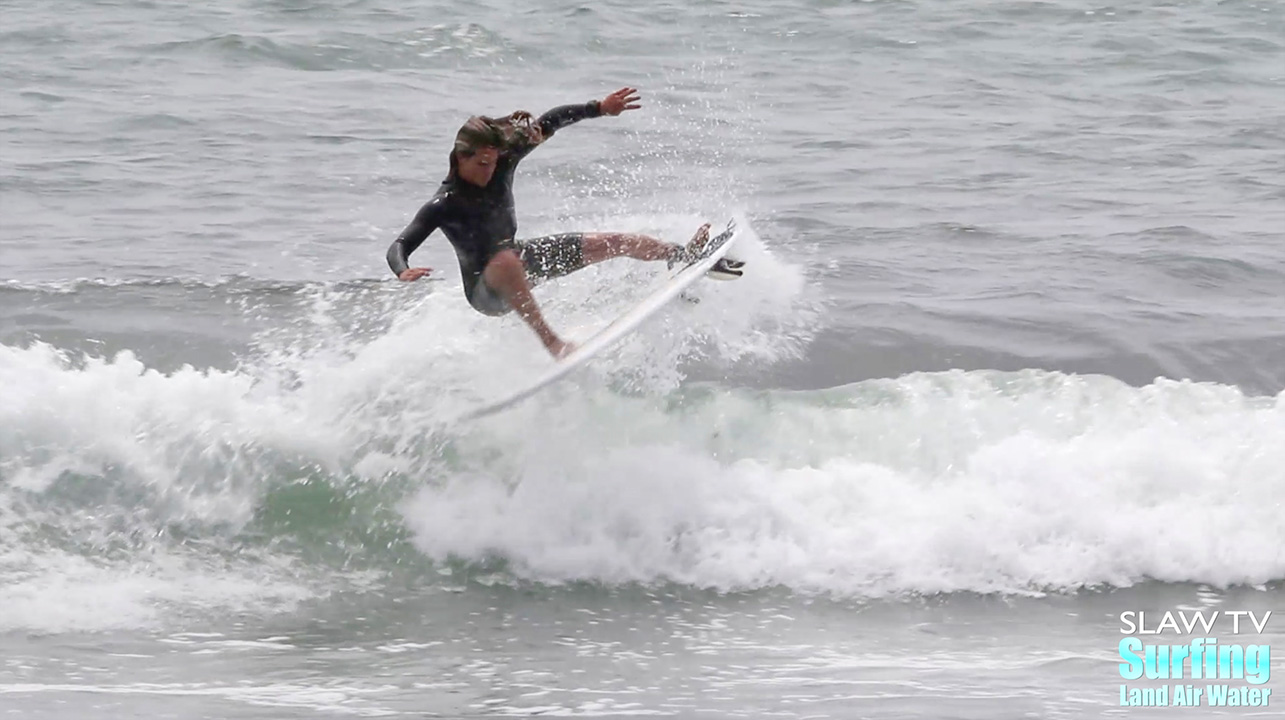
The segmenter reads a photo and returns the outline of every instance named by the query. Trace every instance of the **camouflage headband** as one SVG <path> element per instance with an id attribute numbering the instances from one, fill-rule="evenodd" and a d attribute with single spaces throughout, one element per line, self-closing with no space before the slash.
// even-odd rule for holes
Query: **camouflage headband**
<path id="1" fill-rule="evenodd" d="M 544 141 L 543 134 L 528 112 L 519 111 L 498 119 L 483 116 L 472 116 L 457 132 L 454 145 L 454 154 L 469 156 L 484 148 L 502 149 L 528 145 L 537 145 Z"/>

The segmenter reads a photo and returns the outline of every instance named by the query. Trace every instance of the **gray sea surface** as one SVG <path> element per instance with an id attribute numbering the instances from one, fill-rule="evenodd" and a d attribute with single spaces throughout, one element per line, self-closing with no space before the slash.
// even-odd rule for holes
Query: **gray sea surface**
<path id="1" fill-rule="evenodd" d="M 894 718 L 1278 717 L 1285 698 L 1254 707 L 1122 707 L 1122 688 L 1217 684 L 1272 689 L 1242 679 L 1122 678 L 1122 615 L 1279 611 L 1285 574 L 1285 249 L 1285 4 L 1194 0 L 1107 5 L 1072 1 L 926 0 L 634 3 L 241 0 L 213 3 L 0 0 L 0 716 L 30 718 L 182 718 L 598 716 Z M 744 279 L 704 283 L 588 367 L 509 412 L 469 424 L 453 419 L 540 376 L 551 361 L 519 319 L 479 316 L 464 301 L 455 253 L 439 232 L 412 257 L 435 271 L 417 284 L 395 281 L 383 253 L 444 176 L 453 133 L 467 117 L 585 102 L 626 86 L 640 90 L 642 109 L 564 128 L 522 163 L 515 186 L 520 236 L 617 229 L 684 241 L 701 222 L 739 221 Z M 538 287 L 537 297 L 554 329 L 581 339 L 647 292 L 663 268 L 617 259 Z M 1210 638 L 1285 651 L 1285 616 L 1235 634 L 1223 614 Z M 1141 641 L 1189 647 L 1193 634 L 1168 628 Z"/>

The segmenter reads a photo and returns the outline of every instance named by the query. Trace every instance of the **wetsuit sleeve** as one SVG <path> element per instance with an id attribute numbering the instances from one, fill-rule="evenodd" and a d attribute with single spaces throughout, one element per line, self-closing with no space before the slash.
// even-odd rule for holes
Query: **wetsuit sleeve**
<path id="1" fill-rule="evenodd" d="M 584 119 L 600 117 L 602 113 L 598 101 L 592 101 L 588 103 L 558 106 L 542 114 L 536 121 L 542 131 L 543 138 L 547 140 L 559 129 Z M 517 163 L 533 151 L 539 145 L 527 145 L 513 150 L 508 153 L 507 171 L 511 172 Z"/>
<path id="2" fill-rule="evenodd" d="M 445 210 L 443 198 L 437 196 L 421 207 L 412 221 L 389 247 L 386 256 L 387 261 L 394 274 L 398 275 L 408 268 L 408 258 L 441 223 Z"/>
<path id="3" fill-rule="evenodd" d="M 600 117 L 602 113 L 598 101 L 592 101 L 588 103 L 567 105 L 556 107 L 546 112 L 537 119 L 546 139 L 563 127 L 585 119 Z"/>

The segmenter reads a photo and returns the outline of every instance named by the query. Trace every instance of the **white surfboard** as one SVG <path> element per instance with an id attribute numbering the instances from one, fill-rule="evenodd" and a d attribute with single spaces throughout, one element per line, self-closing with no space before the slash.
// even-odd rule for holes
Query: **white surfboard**
<path id="1" fill-rule="evenodd" d="M 671 270 L 667 279 L 638 304 L 578 345 L 574 351 L 558 361 L 551 370 L 520 391 L 465 414 L 460 420 L 470 420 L 490 415 L 513 406 L 560 379 L 633 331 L 712 268 L 717 261 L 725 256 L 738 235 L 736 224 L 733 219 L 722 232 L 710 238 L 698 257 L 686 265 Z"/>

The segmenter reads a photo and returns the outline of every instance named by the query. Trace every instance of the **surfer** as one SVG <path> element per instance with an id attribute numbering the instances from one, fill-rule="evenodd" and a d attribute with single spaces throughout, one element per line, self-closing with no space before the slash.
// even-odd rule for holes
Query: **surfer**
<path id="1" fill-rule="evenodd" d="M 474 115 L 458 130 L 449 159 L 449 173 L 438 189 L 388 249 L 387 263 L 400 280 L 412 281 L 430 274 L 431 268 L 409 266 L 408 258 L 434 230 L 441 229 L 453 246 L 459 262 L 465 295 L 473 309 L 495 317 L 516 309 L 554 357 L 562 357 L 573 348 L 549 328 L 531 294 L 532 285 L 544 279 L 561 276 L 605 259 L 623 256 L 646 261 L 668 261 L 671 266 L 695 256 L 708 240 L 708 225 L 703 225 L 685 246 L 668 243 L 646 235 L 631 233 L 564 233 L 520 241 L 516 239 L 516 216 L 512 187 L 514 170 L 521 160 L 560 129 L 584 119 L 617 115 L 640 107 L 638 91 L 624 87 L 600 100 L 556 107 L 537 118 L 520 110 L 500 119 Z M 741 262 L 721 261 L 711 272 L 730 278 L 741 276 Z"/>

